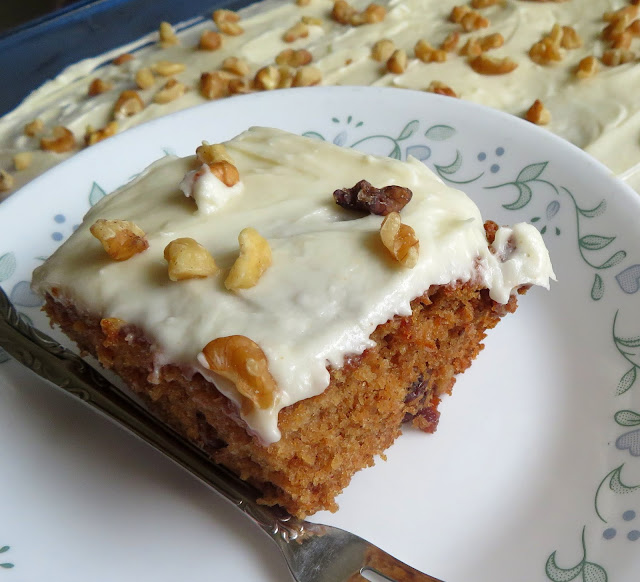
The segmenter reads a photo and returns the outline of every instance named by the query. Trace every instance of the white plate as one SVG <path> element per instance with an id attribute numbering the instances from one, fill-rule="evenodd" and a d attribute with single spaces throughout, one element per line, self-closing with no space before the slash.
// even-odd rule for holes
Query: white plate
<path id="1" fill-rule="evenodd" d="M 544 233 L 559 281 L 549 293 L 537 288 L 521 299 L 518 313 L 505 319 L 487 338 L 485 350 L 443 403 L 440 427 L 433 437 L 409 429 L 388 452 L 388 460 L 357 474 L 339 500 L 338 514 L 316 514 L 315 519 L 350 529 L 421 569 L 450 582 L 637 581 L 640 560 L 640 198 L 587 155 L 545 131 L 514 118 L 458 100 L 402 90 L 346 87 L 291 90 L 238 97 L 181 112 L 125 133 L 82 152 L 27 186 L 0 206 L 0 282 L 23 313 L 41 327 L 47 326 L 27 283 L 33 268 L 68 236 L 93 201 L 127 181 L 164 152 L 190 154 L 203 138 L 216 143 L 254 124 L 270 125 L 380 154 L 419 157 L 446 181 L 465 189 L 479 204 L 484 216 L 505 223 L 530 220 Z M 0 580 L 71 582 L 211 580 L 285 581 L 289 574 L 268 540 L 236 511 L 158 453 L 8 360 L 0 366 Z"/>

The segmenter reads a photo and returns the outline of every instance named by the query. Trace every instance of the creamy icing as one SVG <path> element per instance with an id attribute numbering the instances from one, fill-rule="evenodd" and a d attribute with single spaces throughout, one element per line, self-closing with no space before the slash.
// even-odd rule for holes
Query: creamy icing
<path id="1" fill-rule="evenodd" d="M 16 110 L 0 119 L 0 167 L 10 169 L 12 155 L 18 151 L 37 148 L 37 139 L 22 135 L 24 124 L 39 116 L 50 127 L 60 124 L 70 128 L 81 141 L 87 125 L 100 129 L 110 120 L 114 103 L 121 90 L 132 88 L 135 70 L 163 59 L 186 64 L 186 70 L 175 77 L 191 89 L 181 98 L 166 104 L 152 103 L 152 97 L 165 81 L 160 79 L 153 88 L 139 92 L 147 105 L 141 113 L 119 121 L 119 130 L 205 101 L 197 89 L 201 72 L 219 69 L 223 59 L 231 55 L 247 60 L 253 76 L 258 68 L 273 63 L 276 55 L 285 48 L 307 48 L 313 55 L 313 65 L 322 70 L 322 84 L 379 85 L 424 90 L 433 79 L 446 83 L 462 98 L 522 116 L 536 98 L 542 100 L 553 116 L 548 128 L 592 154 L 633 187 L 640 190 L 640 103 L 633 88 L 640 84 L 640 69 L 635 62 L 613 68 L 603 67 L 592 79 L 578 80 L 572 74 L 578 62 L 587 55 L 601 55 L 607 47 L 601 37 L 603 13 L 629 5 L 623 0 L 570 0 L 562 3 L 509 0 L 481 11 L 492 22 L 489 28 L 461 35 L 460 47 L 469 37 L 501 32 L 505 39 L 504 46 L 488 53 L 497 57 L 510 56 L 519 66 L 509 75 L 485 76 L 474 73 L 463 57 L 450 54 L 446 63 L 425 63 L 412 58 L 405 73 L 397 75 L 384 72 L 382 65 L 369 57 L 372 44 L 385 36 L 412 55 L 415 42 L 423 37 L 436 47 L 457 26 L 448 21 L 449 12 L 460 0 L 377 0 L 390 10 L 383 23 L 354 27 L 340 25 L 328 18 L 333 3 L 329 0 L 312 0 L 309 6 L 299 7 L 293 1 L 267 0 L 242 11 L 244 35 L 224 38 L 223 49 L 213 52 L 193 50 L 202 31 L 215 28 L 209 20 L 181 33 L 181 45 L 160 49 L 156 43 L 136 51 L 136 59 L 122 66 L 107 64 L 115 55 L 156 40 L 157 35 L 151 35 L 134 44 L 72 66 L 28 97 Z M 529 49 L 557 23 L 574 26 L 584 42 L 582 48 L 566 51 L 563 61 L 551 66 L 536 65 L 528 56 Z M 18 186 L 69 155 L 36 151 L 31 168 L 14 174 Z M 311 26 L 309 36 L 287 44 L 281 34 L 304 15 L 323 17 L 323 26 Z M 114 83 L 113 90 L 95 97 L 87 97 L 88 81 L 96 76 Z M 354 7 L 363 8 L 370 0 L 353 0 Z M 640 41 L 635 38 L 632 50 Z"/>
<path id="2" fill-rule="evenodd" d="M 203 213 L 178 189 L 182 179 L 194 166 L 194 158 L 166 158 L 152 165 L 141 177 L 95 205 L 71 238 L 34 273 L 33 288 L 43 294 L 57 287 L 59 297 L 90 313 L 119 318 L 140 327 L 152 339 L 160 363 L 172 362 L 204 373 L 236 404 L 240 398 L 233 385 L 211 375 L 196 358 L 210 340 L 236 334 L 253 339 L 267 355 L 270 370 L 280 389 L 274 407 L 242 416 L 248 425 L 266 444 L 278 440 L 277 416 L 281 408 L 324 391 L 330 381 L 327 365 L 340 367 L 346 358 L 373 346 L 370 336 L 374 329 L 394 316 L 411 314 L 410 302 L 430 287 L 481 277 L 495 301 L 506 302 L 515 287 L 528 284 L 548 285 L 553 272 L 543 240 L 536 229 L 523 224 L 497 233 L 494 252 L 489 251 L 478 207 L 463 193 L 449 187 L 413 157 L 406 162 L 372 156 L 276 130 L 255 127 L 227 143 L 227 149 L 237 165 L 244 189 L 213 213 Z M 347 211 L 334 204 L 333 190 L 352 186 L 363 178 L 380 188 L 394 183 L 412 189 L 413 199 L 401 212 L 403 222 L 413 227 L 420 242 L 420 257 L 417 266 L 407 270 L 392 259 L 379 239 L 382 217 Z M 255 228 L 272 246 L 273 264 L 253 288 L 236 292 L 226 291 L 223 281 L 238 252 L 237 234 L 248 225 Z M 179 237 L 192 237 L 211 251 L 222 272 L 210 278 L 170 282 L 163 253 L 166 244 Z M 132 220 L 146 232 L 150 248 L 123 263 L 110 260 L 88 229 L 99 218 Z"/>

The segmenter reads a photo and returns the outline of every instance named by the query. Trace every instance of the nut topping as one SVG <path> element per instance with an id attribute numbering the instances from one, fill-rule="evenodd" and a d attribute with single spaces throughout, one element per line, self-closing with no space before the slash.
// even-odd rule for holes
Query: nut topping
<path id="1" fill-rule="evenodd" d="M 150 68 L 143 67 L 137 71 L 135 77 L 135 81 L 138 87 L 143 90 L 151 88 L 155 83 L 155 78 Z"/>
<path id="2" fill-rule="evenodd" d="M 388 71 L 395 74 L 399 74 L 403 73 L 406 69 L 408 60 L 406 52 L 402 49 L 397 49 L 392 53 L 391 57 L 387 60 L 386 67 Z"/>
<path id="3" fill-rule="evenodd" d="M 205 278 L 216 274 L 219 270 L 212 256 L 205 248 L 192 238 L 178 238 L 168 244 L 164 250 L 164 257 L 168 264 L 168 276 L 171 281 L 178 281 L 196 278 Z"/>
<path id="4" fill-rule="evenodd" d="M 210 171 L 222 182 L 228 187 L 232 187 L 240 181 L 239 173 L 235 165 L 225 160 L 208 164 Z"/>
<path id="5" fill-rule="evenodd" d="M 62 126 L 57 126 L 53 128 L 51 137 L 42 137 L 40 141 L 40 146 L 42 150 L 51 151 L 58 153 L 62 153 L 70 151 L 74 149 L 76 145 L 75 137 L 70 130 Z"/>
<path id="6" fill-rule="evenodd" d="M 242 59 L 236 57 L 230 56 L 225 59 L 222 64 L 222 69 L 226 71 L 235 75 L 242 76 L 249 75 L 250 71 L 249 65 Z"/>
<path id="7" fill-rule="evenodd" d="M 308 50 L 304 49 L 295 50 L 293 49 L 285 49 L 276 56 L 275 62 L 279 65 L 287 65 L 293 67 L 300 67 L 309 64 L 312 60 L 312 55 Z"/>
<path id="8" fill-rule="evenodd" d="M 134 59 L 133 55 L 129 53 L 124 53 L 113 59 L 112 63 L 117 66 L 121 65 Z"/>
<path id="9" fill-rule="evenodd" d="M 254 83 L 257 89 L 262 90 L 273 90 L 278 88 L 279 86 L 281 74 L 278 68 L 273 66 L 266 66 L 257 71 L 254 79 Z"/>
<path id="10" fill-rule="evenodd" d="M 90 84 L 88 90 L 88 96 L 95 96 L 105 92 L 109 90 L 113 87 L 113 83 L 103 81 L 102 79 L 96 78 Z"/>
<path id="11" fill-rule="evenodd" d="M 207 99 L 212 100 L 224 97 L 228 94 L 228 90 L 230 81 L 218 72 L 208 73 L 210 72 L 206 72 L 201 75 L 200 82 L 200 94 Z"/>
<path id="12" fill-rule="evenodd" d="M 582 79 L 591 77 L 597 73 L 598 69 L 598 60 L 593 56 L 587 56 L 580 61 L 576 69 L 575 74 L 576 78 Z"/>
<path id="13" fill-rule="evenodd" d="M 447 52 L 442 49 L 436 49 L 423 39 L 421 39 L 415 44 L 414 51 L 416 57 L 425 63 L 438 62 L 444 62 L 447 58 Z"/>
<path id="14" fill-rule="evenodd" d="M 21 171 L 27 169 L 31 165 L 33 156 L 31 152 L 24 151 L 26 152 L 19 152 L 13 156 L 13 161 L 14 167 L 16 171 Z"/>
<path id="15" fill-rule="evenodd" d="M 9 191 L 14 187 L 15 181 L 13 176 L 8 172 L 4 170 L 0 169 L 0 192 L 5 192 Z"/>
<path id="16" fill-rule="evenodd" d="M 205 164 L 210 165 L 218 162 L 225 161 L 231 164 L 235 163 L 229 154 L 226 148 L 223 144 L 210 144 L 203 141 L 201 145 L 196 148 L 196 155 L 199 162 Z"/>
<path id="17" fill-rule="evenodd" d="M 458 96 L 452 88 L 445 84 L 439 81 L 433 80 L 425 91 L 447 96 L 457 98 Z"/>
<path id="18" fill-rule="evenodd" d="M 221 9 L 215 11 L 213 14 L 213 19 L 220 32 L 232 36 L 237 36 L 243 34 L 244 30 L 238 23 L 240 21 L 240 17 L 237 13 L 230 10 Z"/>
<path id="19" fill-rule="evenodd" d="M 103 128 L 98 130 L 94 130 L 90 127 L 87 127 L 85 134 L 85 145 L 88 146 L 94 145 L 96 143 L 114 135 L 117 131 L 118 125 L 116 121 L 111 121 Z"/>
<path id="20" fill-rule="evenodd" d="M 186 69 L 186 65 L 182 63 L 172 62 L 163 60 L 155 63 L 151 66 L 153 72 L 165 77 L 170 77 L 174 75 L 182 72 Z"/>
<path id="21" fill-rule="evenodd" d="M 277 388 L 276 382 L 269 371 L 267 358 L 260 346 L 247 337 L 239 335 L 234 335 L 215 339 L 207 344 L 203 349 L 203 354 L 209 369 L 231 381 L 235 386 L 242 398 L 241 408 L 243 413 L 249 413 L 254 407 L 265 409 L 274 405 Z"/>
<path id="22" fill-rule="evenodd" d="M 159 28 L 159 33 L 160 45 L 164 48 L 175 45 L 179 44 L 178 38 L 173 28 L 170 23 L 166 22 L 161 22 Z"/>
<path id="23" fill-rule="evenodd" d="M 480 74 L 487 75 L 498 75 L 507 74 L 516 69 L 518 65 L 508 57 L 502 58 L 502 59 L 490 57 L 484 54 L 482 54 L 472 59 L 471 59 L 469 64 L 474 71 Z"/>
<path id="24" fill-rule="evenodd" d="M 376 42 L 373 46 L 371 52 L 371 57 L 375 60 L 379 62 L 386 62 L 391 56 L 395 50 L 395 45 L 393 41 L 389 39 L 381 39 Z"/>
<path id="25" fill-rule="evenodd" d="M 318 85 L 322 80 L 322 73 L 318 68 L 311 66 L 304 66 L 297 71 L 293 79 L 292 84 L 293 87 L 304 87 Z"/>
<path id="26" fill-rule="evenodd" d="M 145 233 L 133 222 L 118 219 L 112 220 L 98 219 L 90 228 L 91 234 L 101 242 L 105 250 L 110 257 L 117 261 L 127 260 L 137 254 L 142 252 L 148 248 L 149 244 L 145 237 Z"/>
<path id="27" fill-rule="evenodd" d="M 144 109 L 144 103 L 137 92 L 133 90 L 125 90 L 120 95 L 114 106 L 114 116 L 117 118 L 127 117 L 132 116 L 140 112 Z"/>
<path id="28" fill-rule="evenodd" d="M 284 32 L 282 39 L 287 43 L 291 43 L 299 39 L 308 37 L 309 33 L 308 25 L 300 21 L 299 21 Z"/>
<path id="29" fill-rule="evenodd" d="M 182 83 L 173 78 L 168 80 L 166 84 L 153 96 L 153 101 L 158 104 L 165 104 L 171 102 L 184 95 L 187 91 L 187 87 Z"/>
<path id="30" fill-rule="evenodd" d="M 211 31 L 204 31 L 201 35 L 199 42 L 198 48 L 201 50 L 214 51 L 219 49 L 222 45 L 222 36 L 218 32 L 209 30 Z"/>
<path id="31" fill-rule="evenodd" d="M 250 288 L 256 285 L 261 277 L 272 263 L 272 255 L 269 243 L 254 229 L 249 227 L 242 230 L 239 234 L 238 239 L 240 248 L 238 257 L 231 268 L 229 273 L 224 283 L 226 288 L 233 291 Z"/>
<path id="32" fill-rule="evenodd" d="M 543 104 L 540 100 L 536 99 L 533 104 L 526 113 L 525 117 L 527 121 L 539 125 L 544 125 L 548 124 L 551 120 L 551 115 L 549 111 Z"/>
<path id="33" fill-rule="evenodd" d="M 44 122 L 40 119 L 34 119 L 34 120 L 26 124 L 24 128 L 24 134 L 30 137 L 33 137 L 42 132 L 44 128 Z"/>
<path id="34" fill-rule="evenodd" d="M 380 236 L 384 245 L 394 258 L 403 266 L 407 268 L 412 268 L 416 266 L 419 255 L 419 242 L 415 235 L 414 229 L 407 225 L 402 224 L 400 214 L 396 212 L 392 212 L 383 219 L 380 229 Z"/>
<path id="35" fill-rule="evenodd" d="M 334 199 L 337 204 L 345 209 L 361 211 L 377 215 L 385 216 L 393 212 L 398 212 L 408 204 L 412 197 L 412 190 L 396 185 L 387 186 L 379 189 L 374 187 L 367 180 L 362 180 L 351 188 L 335 190 L 333 194 Z"/>

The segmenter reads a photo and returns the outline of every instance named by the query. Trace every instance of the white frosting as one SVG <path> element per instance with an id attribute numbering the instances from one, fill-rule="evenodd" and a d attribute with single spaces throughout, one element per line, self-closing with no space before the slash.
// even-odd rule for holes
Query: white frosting
<path id="1" fill-rule="evenodd" d="M 266 444 L 278 440 L 277 416 L 281 408 L 324 391 L 329 381 L 328 365 L 340 367 L 346 358 L 373 346 L 370 336 L 374 329 L 394 316 L 411 314 L 410 302 L 431 287 L 481 277 L 495 300 L 505 303 L 516 286 L 533 283 L 547 287 L 553 272 L 543 240 L 536 229 L 522 224 L 497 233 L 494 253 L 488 249 L 480 211 L 465 194 L 447 186 L 413 157 L 406 162 L 372 156 L 276 130 L 253 128 L 226 144 L 244 183 L 243 191 L 212 213 L 199 213 L 193 201 L 184 197 L 178 187 L 184 175 L 193 168 L 194 158 L 163 158 L 132 183 L 93 206 L 73 236 L 34 274 L 33 287 L 42 294 L 55 287 L 63 298 L 90 313 L 119 318 L 138 326 L 153 340 L 159 363 L 171 362 L 204 372 L 232 401 L 240 402 L 234 386 L 210 375 L 196 357 L 211 339 L 238 334 L 252 339 L 264 350 L 279 391 L 274 407 L 244 416 L 246 423 Z M 413 227 L 420 242 L 420 256 L 416 268 L 406 269 L 392 259 L 378 236 L 382 217 L 352 212 L 336 206 L 331 193 L 338 188 L 350 187 L 364 178 L 377 187 L 395 184 L 410 188 L 414 196 L 401 213 L 403 222 Z M 234 293 L 225 289 L 223 281 L 238 252 L 237 234 L 248 225 L 257 229 L 272 247 L 273 263 L 255 287 Z M 170 282 L 163 254 L 164 246 L 177 237 L 193 237 L 209 250 L 222 270 L 212 278 Z M 124 263 L 110 260 L 88 230 L 97 218 L 132 220 L 146 232 L 150 247 Z M 510 238 L 516 250 L 507 249 Z"/>
<path id="2" fill-rule="evenodd" d="M 461 34 L 460 47 L 470 38 L 498 32 L 505 38 L 504 46 L 488 54 L 497 57 L 509 56 L 518 63 L 518 68 L 508 75 L 484 76 L 474 72 L 463 57 L 450 53 L 446 62 L 426 64 L 411 58 L 406 72 L 399 75 L 387 73 L 382 65 L 369 57 L 372 44 L 382 38 L 390 38 L 411 57 L 417 39 L 425 39 L 435 46 L 459 26 L 447 20 L 452 8 L 460 0 L 377 0 L 390 10 L 383 23 L 354 27 L 341 25 L 328 18 L 333 0 L 312 0 L 309 6 L 299 7 L 291 0 L 267 0 L 242 11 L 244 35 L 224 38 L 224 48 L 214 52 L 193 50 L 202 31 L 215 28 L 210 19 L 180 34 L 182 45 L 159 49 L 154 33 L 134 44 L 72 66 L 30 96 L 20 107 L 0 120 L 0 167 L 11 169 L 11 156 L 18 151 L 35 148 L 33 163 L 29 169 L 14 173 L 17 187 L 69 155 L 37 151 L 38 139 L 23 136 L 24 124 L 39 116 L 50 127 L 60 124 L 72 130 L 81 142 L 87 125 L 100 129 L 110 120 L 114 103 L 122 89 L 132 89 L 134 71 L 163 59 L 186 64 L 186 70 L 175 77 L 190 89 L 184 96 L 166 104 L 153 103 L 153 97 L 164 81 L 139 93 L 147 106 L 141 113 L 119 121 L 119 130 L 205 101 L 197 88 L 201 72 L 217 70 L 228 55 L 246 59 L 252 75 L 261 67 L 273 63 L 276 55 L 285 48 L 307 48 L 313 54 L 313 65 L 322 70 L 322 84 L 378 85 L 424 90 L 434 79 L 448 84 L 462 98 L 521 116 L 539 98 L 551 112 L 552 120 L 546 128 L 590 152 L 633 187 L 640 185 L 640 103 L 633 88 L 640 85 L 640 69 L 635 62 L 612 68 L 604 67 L 592 78 L 578 81 L 572 74 L 578 62 L 587 55 L 600 56 L 608 46 L 602 39 L 603 13 L 629 5 L 625 0 L 570 0 L 563 3 L 507 0 L 481 11 L 491 22 L 489 28 Z M 551 66 L 539 66 L 528 57 L 529 48 L 557 23 L 574 26 L 584 42 L 581 48 L 563 52 L 564 60 Z M 309 36 L 287 44 L 281 34 L 304 15 L 323 17 L 323 26 L 311 26 Z M 87 97 L 88 82 L 96 76 L 114 83 L 112 90 L 95 97 Z M 151 45 L 136 52 L 136 59 L 121 66 L 106 64 L 116 55 L 151 41 Z M 354 0 L 352 4 L 361 10 L 370 0 Z M 634 39 L 631 49 L 636 50 L 640 40 Z"/>
<path id="3" fill-rule="evenodd" d="M 208 165 L 204 164 L 198 169 L 194 170 L 187 173 L 181 182 L 179 186 L 185 196 L 193 198 L 197 205 L 198 211 L 207 214 L 214 212 L 222 207 L 232 198 L 242 193 L 244 186 L 242 180 L 233 186 L 228 187 L 211 172 Z"/>

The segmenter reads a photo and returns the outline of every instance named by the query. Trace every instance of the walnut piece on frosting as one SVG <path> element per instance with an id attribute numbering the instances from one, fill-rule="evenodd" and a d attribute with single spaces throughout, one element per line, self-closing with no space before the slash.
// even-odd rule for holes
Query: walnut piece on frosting
<path id="1" fill-rule="evenodd" d="M 6 192 L 11 190 L 14 186 L 15 181 L 13 176 L 8 172 L 6 170 L 0 169 L 0 192 Z"/>
<path id="2" fill-rule="evenodd" d="M 41 119 L 37 118 L 32 121 L 27 123 L 24 127 L 24 134 L 30 137 L 33 137 L 42 132 L 44 128 L 44 123 Z"/>
<path id="3" fill-rule="evenodd" d="M 597 58 L 593 56 L 587 56 L 582 59 L 578 64 L 575 71 L 575 76 L 580 79 L 588 78 L 593 76 L 597 73 L 599 66 Z"/>
<path id="4" fill-rule="evenodd" d="M 268 368 L 268 361 L 261 347 L 246 336 L 236 335 L 218 338 L 208 343 L 202 351 L 207 367 L 214 372 L 231 381 L 235 386 L 242 398 L 241 408 L 243 413 L 249 413 L 254 407 L 265 409 L 274 405 L 277 388 L 276 383 Z"/>
<path id="5" fill-rule="evenodd" d="M 202 73 L 200 80 L 200 94 L 205 98 L 211 100 L 218 99 L 227 96 L 229 92 L 229 80 L 217 71 Z"/>
<path id="6" fill-rule="evenodd" d="M 99 219 L 90 227 L 91 234 L 101 242 L 104 249 L 111 258 L 117 261 L 127 260 L 137 254 L 142 252 L 147 249 L 149 245 L 144 232 L 135 223 L 128 221 L 116 219 L 111 220 Z"/>
<path id="7" fill-rule="evenodd" d="M 285 31 L 282 38 L 284 42 L 291 43 L 301 38 L 305 38 L 309 36 L 309 30 L 308 25 L 301 21 L 299 21 Z"/>
<path id="8" fill-rule="evenodd" d="M 382 242 L 393 257 L 397 261 L 403 266 L 407 268 L 412 268 L 416 266 L 419 255 L 419 242 L 416 236 L 413 228 L 402 223 L 399 212 L 392 212 L 383 219 L 380 229 L 380 235 Z"/>
<path id="9" fill-rule="evenodd" d="M 168 276 L 171 281 L 179 281 L 197 278 L 205 278 L 214 275 L 220 270 L 208 250 L 192 238 L 185 237 L 173 240 L 164 248 L 164 257 L 168 264 Z"/>
<path id="10" fill-rule="evenodd" d="M 389 39 L 380 39 L 374 44 L 371 50 L 371 58 L 379 62 L 386 62 L 391 56 L 396 49 L 395 45 L 393 41 Z"/>
<path id="11" fill-rule="evenodd" d="M 425 91 L 446 96 L 457 98 L 458 96 L 452 88 L 444 83 L 437 80 L 433 80 L 430 84 Z"/>
<path id="12" fill-rule="evenodd" d="M 528 110 L 525 115 L 526 120 L 532 123 L 539 125 L 544 125 L 548 124 L 551 120 L 551 114 L 549 111 L 540 100 L 536 99 L 532 106 Z"/>
<path id="13" fill-rule="evenodd" d="M 144 103 L 138 93 L 134 90 L 125 90 L 120 95 L 114 106 L 114 116 L 117 118 L 129 117 L 141 112 L 144 108 Z"/>
<path id="14" fill-rule="evenodd" d="M 398 212 L 404 208 L 410 201 L 413 195 L 410 189 L 396 185 L 391 185 L 380 188 L 376 188 L 366 180 L 361 180 L 351 188 L 339 189 L 335 190 L 333 194 L 333 198 L 338 205 L 348 210 L 352 210 L 365 212 L 377 215 L 385 216 L 393 212 Z"/>
<path id="15" fill-rule="evenodd" d="M 42 150 L 60 153 L 68 152 L 72 150 L 76 147 L 76 141 L 72 132 L 67 128 L 63 126 L 57 126 L 53 128 L 50 137 L 42 137 L 40 141 L 40 146 Z"/>
<path id="16" fill-rule="evenodd" d="M 396 74 L 400 74 L 405 72 L 407 66 L 408 60 L 406 51 L 403 49 L 396 49 L 392 54 L 387 61 L 386 66 L 387 70 L 392 73 Z"/>
<path id="17" fill-rule="evenodd" d="M 155 83 L 155 78 L 150 68 L 144 67 L 138 70 L 135 75 L 135 80 L 136 84 L 140 89 L 145 90 L 151 88 Z"/>
<path id="18" fill-rule="evenodd" d="M 165 104 L 173 101 L 184 95 L 187 91 L 187 86 L 173 78 L 171 78 L 166 83 L 154 96 L 153 99 L 154 103 L 161 104 Z"/>
<path id="19" fill-rule="evenodd" d="M 90 82 L 88 90 L 88 96 L 95 96 L 103 93 L 109 90 L 113 87 L 113 83 L 105 81 L 99 78 L 95 78 Z"/>
<path id="20" fill-rule="evenodd" d="M 231 268 L 229 273 L 224 282 L 226 288 L 234 291 L 242 289 L 247 289 L 255 286 L 264 273 L 272 263 L 272 256 L 271 249 L 267 240 L 262 237 L 254 228 L 249 227 L 243 229 L 239 234 L 238 239 L 240 248 L 238 257 Z"/>
<path id="21" fill-rule="evenodd" d="M 90 146 L 116 134 L 118 127 L 117 121 L 111 121 L 103 128 L 96 130 L 88 126 L 85 135 L 85 145 Z"/>
<path id="22" fill-rule="evenodd" d="M 22 171 L 26 169 L 31 165 L 33 156 L 31 152 L 26 151 L 17 153 L 13 157 L 13 161 L 14 167 L 16 171 Z"/>
<path id="23" fill-rule="evenodd" d="M 179 44 L 179 40 L 171 24 L 164 21 L 160 23 L 159 30 L 159 35 L 160 45 L 164 48 L 175 45 Z"/>
<path id="24" fill-rule="evenodd" d="M 233 11 L 225 9 L 219 9 L 213 13 L 212 17 L 219 31 L 224 34 L 231 36 L 237 36 L 244 33 L 244 29 L 238 24 L 240 20 L 240 15 Z"/>
<path id="25" fill-rule="evenodd" d="M 501 75 L 510 73 L 517 68 L 518 64 L 508 57 L 502 58 L 496 58 L 490 57 L 484 54 L 482 54 L 470 60 L 469 64 L 474 71 L 480 74 L 487 75 Z"/>
<path id="26" fill-rule="evenodd" d="M 214 51 L 219 49 L 222 45 L 222 38 L 221 34 L 215 31 L 210 30 L 208 31 L 203 31 L 199 40 L 198 48 L 201 50 Z"/>

